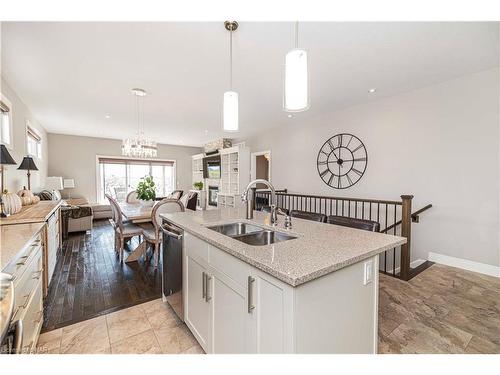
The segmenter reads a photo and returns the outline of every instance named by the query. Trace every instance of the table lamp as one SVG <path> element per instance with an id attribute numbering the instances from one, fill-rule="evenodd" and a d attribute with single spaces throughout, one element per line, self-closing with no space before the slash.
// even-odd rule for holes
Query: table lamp
<path id="1" fill-rule="evenodd" d="M 0 194 L 0 214 L 1 218 L 6 216 L 3 211 L 3 204 L 1 196 L 2 196 L 4 189 L 4 165 L 13 165 L 17 164 L 8 151 L 5 145 L 1 144 L 3 145 L 0 145 L 0 173 L 1 177 Z"/>
<path id="2" fill-rule="evenodd" d="M 47 177 L 45 183 L 45 187 L 46 189 L 51 191 L 53 196 L 53 200 L 59 200 L 61 199 L 61 195 L 59 191 L 63 189 L 63 181 L 62 177 Z"/>
<path id="3" fill-rule="evenodd" d="M 63 181 L 63 185 L 64 189 L 72 189 L 75 188 L 75 184 L 74 179 L 64 179 Z M 71 199 L 71 190 L 68 193 L 68 198 Z"/>
<path id="4" fill-rule="evenodd" d="M 35 164 L 32 157 L 30 156 L 25 156 L 22 161 L 20 167 L 19 165 L 18 170 L 27 170 L 28 184 L 28 190 L 31 190 L 30 182 L 30 178 L 31 174 L 30 171 L 37 171 L 38 169 Z"/>

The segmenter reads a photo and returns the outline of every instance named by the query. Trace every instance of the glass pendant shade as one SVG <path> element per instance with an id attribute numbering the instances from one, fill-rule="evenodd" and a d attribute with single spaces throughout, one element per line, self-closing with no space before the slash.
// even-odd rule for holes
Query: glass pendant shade
<path id="1" fill-rule="evenodd" d="M 224 93 L 223 108 L 223 130 L 229 132 L 234 132 L 238 131 L 238 93 L 233 91 L 228 91 Z"/>
<path id="2" fill-rule="evenodd" d="M 285 57 L 284 97 L 284 110 L 288 112 L 298 112 L 307 110 L 309 107 L 308 82 L 308 72 L 307 51 L 300 49 L 293 49 L 287 53 Z"/>

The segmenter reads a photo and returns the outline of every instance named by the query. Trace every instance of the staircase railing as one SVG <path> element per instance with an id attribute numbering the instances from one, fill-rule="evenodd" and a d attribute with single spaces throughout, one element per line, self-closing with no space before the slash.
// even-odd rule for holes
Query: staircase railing
<path id="1" fill-rule="evenodd" d="M 407 239 L 407 243 L 396 248 L 390 249 L 380 255 L 380 272 L 407 281 L 430 266 L 431 262 L 427 261 L 415 268 L 411 268 L 411 248 L 412 240 L 411 235 L 412 223 L 418 223 L 420 214 L 432 207 L 432 203 L 412 213 L 412 203 L 413 195 L 401 195 L 400 200 L 387 200 L 325 196 L 291 193 L 286 191 L 276 192 L 278 206 L 284 209 L 305 211 L 333 215 L 377 221 L 380 225 L 380 233 L 399 235 Z M 258 210 L 262 207 L 269 204 L 270 196 L 270 191 L 258 191 L 254 189 L 253 200 L 254 207 Z"/>

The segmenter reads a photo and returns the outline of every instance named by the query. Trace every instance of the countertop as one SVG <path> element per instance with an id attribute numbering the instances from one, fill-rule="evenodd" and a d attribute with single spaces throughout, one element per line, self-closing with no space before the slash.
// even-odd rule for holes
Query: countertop
<path id="1" fill-rule="evenodd" d="M 283 226 L 284 216 L 278 215 L 278 227 L 269 227 L 269 214 L 254 210 L 254 220 L 246 220 L 245 207 L 237 208 L 223 208 L 215 210 L 195 211 L 188 210 L 184 212 L 162 214 L 161 216 L 193 235 L 294 287 L 302 284 L 366 259 L 392 248 L 406 243 L 406 238 L 397 236 L 371 232 L 324 223 L 319 223 L 296 218 L 292 218 L 293 230 L 285 230 Z M 247 222 L 289 234 L 298 238 L 265 246 L 252 246 L 207 228 L 207 226 L 236 222 Z"/>
<path id="2" fill-rule="evenodd" d="M 41 201 L 38 203 L 33 205 L 23 206 L 21 211 L 6 218 L 0 218 L 0 226 L 6 225 L 30 223 L 45 222 L 55 210 L 61 206 L 62 201 Z"/>
<path id="3" fill-rule="evenodd" d="M 16 255 L 30 244 L 33 239 L 40 231 L 44 227 L 45 223 L 34 223 L 14 225 L 4 225 L 0 227 L 0 271 L 5 269 L 12 259 L 16 259 Z"/>

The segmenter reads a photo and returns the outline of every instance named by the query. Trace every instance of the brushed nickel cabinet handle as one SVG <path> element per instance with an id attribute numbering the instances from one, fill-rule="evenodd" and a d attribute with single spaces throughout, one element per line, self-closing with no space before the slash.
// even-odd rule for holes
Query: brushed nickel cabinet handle
<path id="1" fill-rule="evenodd" d="M 255 280 L 256 279 L 251 276 L 248 276 L 247 294 L 248 304 L 248 313 L 252 313 L 252 312 L 255 308 L 256 307 L 252 304 L 253 298 L 253 284 Z"/>
<path id="2" fill-rule="evenodd" d="M 207 274 L 206 275 L 206 279 L 207 277 L 206 284 L 206 290 L 205 295 L 206 293 L 205 301 L 208 302 L 213 298 L 209 295 L 209 283 L 212 278 L 212 277 Z"/>
<path id="3" fill-rule="evenodd" d="M 202 299 L 205 299 L 206 297 L 206 274 L 203 270 L 202 275 Z"/>
<path id="4" fill-rule="evenodd" d="M 33 275 L 32 279 L 36 280 L 40 279 L 41 276 L 43 271 L 43 268 L 38 271 L 34 272 L 33 271 Z"/>

